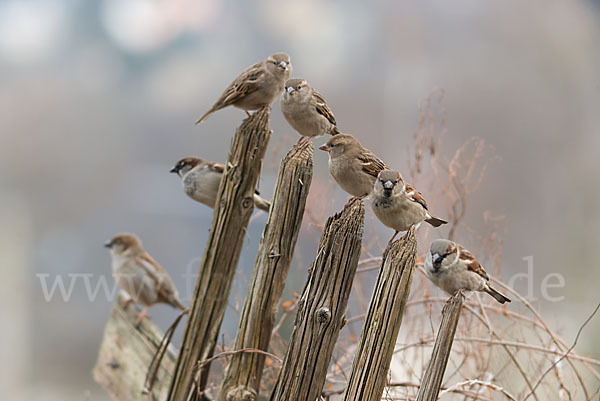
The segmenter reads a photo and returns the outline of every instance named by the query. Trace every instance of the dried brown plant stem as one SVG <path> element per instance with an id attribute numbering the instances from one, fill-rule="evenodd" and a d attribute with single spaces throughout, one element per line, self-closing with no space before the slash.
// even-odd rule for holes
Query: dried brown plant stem
<path id="1" fill-rule="evenodd" d="M 230 149 L 228 159 L 218 192 L 211 229 L 202 260 L 182 343 L 168 397 L 169 401 L 186 401 L 193 383 L 197 361 L 209 359 L 214 351 L 242 246 L 248 223 L 253 211 L 253 196 L 265 153 L 271 134 L 269 127 L 270 107 L 264 107 L 245 120 L 237 130 Z M 206 384 L 210 365 L 206 364 L 200 371 L 197 384 L 194 389 L 202 392 Z"/>
<path id="2" fill-rule="evenodd" d="M 540 377 L 533 387 L 533 388 L 522 401 L 526 401 L 529 397 L 529 396 L 533 394 L 535 390 L 539 385 L 547 374 L 565 358 L 566 358 L 576 345 L 580 336 L 582 332 L 585 327 L 598 311 L 600 307 L 600 303 L 599 302 L 592 313 L 585 321 L 580 327 L 576 335 L 576 337 L 573 343 L 566 352 L 551 365 Z M 586 398 L 589 398 L 589 396 L 586 392 Z"/>
<path id="3" fill-rule="evenodd" d="M 282 161 L 269 215 L 260 244 L 241 317 L 233 350 L 246 349 L 256 349 L 267 351 L 271 337 L 277 310 L 286 281 L 298 235 L 312 178 L 313 166 L 313 147 L 311 142 L 306 142 L 297 147 L 294 147 Z M 229 362 L 218 398 L 219 401 L 250 401 L 257 400 L 265 357 L 262 353 L 234 353 Z"/>
<path id="4" fill-rule="evenodd" d="M 360 254 L 364 225 L 364 206 L 362 201 L 355 200 L 341 212 L 328 219 L 313 263 L 309 271 L 308 279 L 298 303 L 298 309 L 293 332 L 283 365 L 270 398 L 271 401 L 314 401 L 320 398 L 335 344 L 340 331 L 344 324 L 347 305 Z"/>
<path id="5" fill-rule="evenodd" d="M 545 330 L 559 350 L 563 351 L 567 349 L 566 343 L 559 338 L 548 326 L 539 313 L 523 296 L 499 280 L 493 278 L 491 279 L 505 290 L 517 297 L 537 319 L 543 326 Z M 584 380 L 581 374 L 568 356 L 566 360 L 577 377 L 583 389 L 586 399 L 590 397 Z M 584 365 L 598 378 L 598 373 L 592 368 L 584 362 Z"/>
<path id="6" fill-rule="evenodd" d="M 389 369 L 397 336 L 401 325 L 405 305 L 409 295 L 416 258 L 416 252 L 417 246 L 414 229 L 412 227 L 403 238 L 392 243 L 384 255 L 381 267 L 365 320 L 346 389 L 343 396 L 343 400 L 379 401 L 385 388 L 387 373 Z"/>

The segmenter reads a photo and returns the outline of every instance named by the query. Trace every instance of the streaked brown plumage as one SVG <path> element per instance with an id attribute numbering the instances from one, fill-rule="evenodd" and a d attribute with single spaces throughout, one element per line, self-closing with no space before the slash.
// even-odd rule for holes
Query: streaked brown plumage
<path id="1" fill-rule="evenodd" d="M 452 296 L 461 290 L 466 291 L 478 291 L 487 293 L 496 299 L 499 303 L 503 304 L 512 301 L 492 287 L 489 283 L 489 276 L 483 267 L 468 250 L 459 244 L 445 239 L 437 239 L 432 242 L 424 264 L 424 270 L 427 277 L 437 286 Z"/>
<path id="2" fill-rule="evenodd" d="M 213 208 L 215 204 L 219 186 L 225 169 L 224 165 L 213 162 L 209 162 L 197 157 L 185 157 L 178 161 L 170 171 L 172 173 L 176 173 L 181 179 L 184 191 L 191 199 Z M 268 212 L 270 207 L 270 201 L 260 197 L 258 193 L 254 194 L 254 205 L 259 209 Z"/>
<path id="3" fill-rule="evenodd" d="M 386 226 L 394 229 L 395 233 L 390 242 L 395 238 L 396 234 L 400 231 L 406 231 L 412 226 L 424 221 L 435 227 L 437 227 L 448 222 L 433 216 L 429 213 L 427 203 L 420 193 L 416 191 L 413 187 L 404 182 L 399 172 L 390 170 L 384 170 L 379 173 L 370 198 L 373 211 L 380 221 Z"/>
<path id="4" fill-rule="evenodd" d="M 121 288 L 126 291 L 132 300 L 144 307 L 137 320 L 138 325 L 146 314 L 147 308 L 157 303 L 165 303 L 182 310 L 187 309 L 179 298 L 178 292 L 172 280 L 166 271 L 143 249 L 141 241 L 136 235 L 128 233 L 120 233 L 105 243 L 105 247 L 110 248 L 112 259 L 112 270 L 113 276 Z"/>
<path id="5" fill-rule="evenodd" d="M 333 113 L 326 103 L 323 97 L 315 90 L 303 78 L 294 78 L 286 81 L 283 96 L 282 94 L 280 105 L 282 113 L 288 122 L 301 136 L 300 142 L 306 137 L 311 138 L 327 134 L 334 135 L 339 134 L 335 117 Z"/>
<path id="6" fill-rule="evenodd" d="M 286 54 L 282 53 L 275 53 L 266 60 L 255 64 L 247 68 L 235 79 L 230 83 L 215 103 L 195 124 L 198 124 L 206 120 L 211 113 L 231 105 L 246 111 L 252 110 L 256 110 L 264 106 L 272 104 L 283 91 L 285 81 L 289 78 L 291 71 L 290 57 Z"/>
<path id="7" fill-rule="evenodd" d="M 329 153 L 329 170 L 331 175 L 342 189 L 354 197 L 363 198 L 371 193 L 377 177 L 380 171 L 388 168 L 386 164 L 373 153 L 361 145 L 352 135 L 346 134 L 339 134 L 332 137 L 326 144 L 318 148 Z"/>

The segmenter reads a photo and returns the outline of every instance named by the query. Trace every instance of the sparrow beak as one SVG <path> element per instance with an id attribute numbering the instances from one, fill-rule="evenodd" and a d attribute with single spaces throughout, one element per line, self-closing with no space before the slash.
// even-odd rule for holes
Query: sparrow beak
<path id="1" fill-rule="evenodd" d="M 383 186 L 384 186 L 385 189 L 392 189 L 394 185 L 389 179 L 388 181 L 384 182 Z"/>
<path id="2" fill-rule="evenodd" d="M 109 240 L 105 242 L 104 245 L 105 248 L 111 248 L 112 246 L 112 242 Z"/>
<path id="3" fill-rule="evenodd" d="M 177 173 L 175 174 L 179 175 L 179 168 L 178 170 L 177 166 L 174 167 L 168 171 L 171 173 Z"/>
<path id="4" fill-rule="evenodd" d="M 328 145 L 326 144 L 324 144 L 320 146 L 319 149 L 323 151 L 328 151 L 329 149 Z"/>
<path id="5" fill-rule="evenodd" d="M 286 90 L 288 94 L 292 94 L 295 90 L 294 87 L 290 86 L 291 87 L 287 87 Z"/>
<path id="6" fill-rule="evenodd" d="M 433 263 L 437 263 L 436 262 L 440 257 L 441 256 L 437 253 L 433 253 L 435 254 L 432 254 L 432 259 Z"/>
<path id="7" fill-rule="evenodd" d="M 279 68 L 281 68 L 283 70 L 287 71 L 289 70 L 288 65 L 285 61 L 283 61 L 279 63 Z"/>

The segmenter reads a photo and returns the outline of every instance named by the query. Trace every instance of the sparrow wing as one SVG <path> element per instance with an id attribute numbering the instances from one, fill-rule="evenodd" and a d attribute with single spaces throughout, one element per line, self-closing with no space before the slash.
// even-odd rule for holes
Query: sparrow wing
<path id="1" fill-rule="evenodd" d="M 329 108 L 324 99 L 317 91 L 313 91 L 313 97 L 315 101 L 316 105 L 316 111 L 320 114 L 324 116 L 331 124 L 336 125 L 335 117 L 331 109 Z"/>
<path id="2" fill-rule="evenodd" d="M 358 156 L 359 161 L 362 163 L 362 171 L 376 178 L 382 170 L 389 169 L 389 167 L 375 155 L 367 149 L 363 149 L 361 153 Z"/>
<path id="3" fill-rule="evenodd" d="M 214 162 L 208 162 L 207 165 L 211 170 L 219 173 L 223 173 L 225 169 L 225 166 L 222 164 Z"/>
<path id="4" fill-rule="evenodd" d="M 213 108 L 217 107 L 222 108 L 235 103 L 242 98 L 258 89 L 260 80 L 264 75 L 265 71 L 262 63 L 257 63 L 243 71 L 225 90 Z"/>
<path id="5" fill-rule="evenodd" d="M 472 271 L 477 274 L 489 281 L 489 277 L 487 273 L 479 262 L 475 258 L 470 251 L 467 250 L 459 244 L 459 260 L 463 261 L 469 271 Z"/>
<path id="6" fill-rule="evenodd" d="M 169 302 L 173 293 L 174 285 L 171 279 L 161 265 L 157 262 L 146 252 L 144 252 L 137 257 L 138 264 L 143 267 L 149 277 L 156 283 L 156 287 L 159 292 L 160 297 L 164 302 Z"/>
<path id="7" fill-rule="evenodd" d="M 428 207 L 426 202 L 421 193 L 417 191 L 409 184 L 405 184 L 405 192 L 411 201 L 418 203 L 425 209 L 428 210 Z"/>

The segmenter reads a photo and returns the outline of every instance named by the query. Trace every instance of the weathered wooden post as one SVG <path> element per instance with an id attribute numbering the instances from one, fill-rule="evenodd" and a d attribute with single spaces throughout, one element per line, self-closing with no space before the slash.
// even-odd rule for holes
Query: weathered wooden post
<path id="1" fill-rule="evenodd" d="M 414 229 L 410 229 L 405 236 L 391 244 L 384 255 L 372 298 L 367 313 L 347 386 L 342 399 L 348 401 L 380 401 L 386 383 L 387 373 L 389 369 L 402 319 L 404 308 L 409 295 L 416 258 L 417 243 L 415 237 Z"/>
<path id="2" fill-rule="evenodd" d="M 443 377 L 448 361 L 460 314 L 464 299 L 463 293 L 459 292 L 446 302 L 442 311 L 442 320 L 435 342 L 431 358 L 422 379 L 417 398 L 417 401 L 437 401 L 441 386 Z"/>
<path id="3" fill-rule="evenodd" d="M 267 223 L 264 229 L 241 317 L 233 351 L 248 348 L 267 351 L 278 307 L 285 284 L 302 220 L 312 178 L 313 164 L 313 144 L 308 142 L 301 146 L 293 148 L 282 161 Z M 258 353 L 237 353 L 231 357 L 218 399 L 220 401 L 257 401 L 265 356 Z"/>
<path id="4" fill-rule="evenodd" d="M 136 318 L 139 311 L 134 305 L 130 305 L 127 310 L 123 309 L 123 303 L 128 297 L 120 291 L 106 326 L 97 362 L 93 370 L 93 376 L 96 382 L 108 392 L 113 400 L 125 401 L 144 400 L 149 398 L 142 394 L 146 373 L 163 337 L 163 333 L 148 319 L 143 319 L 139 326 L 136 326 Z M 176 358 L 173 347 L 169 347 L 166 352 L 158 371 L 158 379 L 153 392 L 156 399 L 164 400 L 167 394 Z"/>
<path id="5" fill-rule="evenodd" d="M 300 299 L 293 334 L 276 384 L 270 398 L 271 401 L 315 401 L 320 397 L 333 350 L 340 330 L 344 326 L 347 303 L 360 254 L 364 223 L 364 206 L 362 201 L 356 200 L 342 211 L 328 219 L 315 259 L 309 271 L 309 276 Z"/>
<path id="6" fill-rule="evenodd" d="M 212 356 L 226 307 L 247 226 L 253 210 L 253 196 L 267 145 L 272 134 L 269 128 L 270 108 L 264 107 L 245 120 L 237 130 L 230 150 L 223 178 L 220 185 L 210 233 L 199 272 L 182 343 L 168 397 L 169 401 L 186 401 L 195 377 L 198 381 L 195 389 L 203 391 L 206 383 L 210 364 L 206 364 L 196 373 L 197 361 L 207 359 Z"/>

